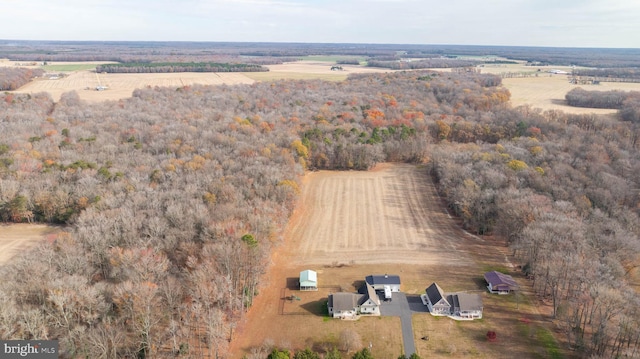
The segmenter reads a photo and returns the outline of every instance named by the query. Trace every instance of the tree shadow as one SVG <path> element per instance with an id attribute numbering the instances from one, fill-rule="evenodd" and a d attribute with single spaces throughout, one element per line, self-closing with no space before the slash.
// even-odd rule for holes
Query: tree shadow
<path id="1" fill-rule="evenodd" d="M 307 311 L 310 315 L 311 314 L 318 316 L 328 316 L 327 299 L 322 297 L 322 299 L 314 301 L 307 302 L 299 306 Z"/>
<path id="2" fill-rule="evenodd" d="M 352 285 L 356 292 L 358 292 L 362 294 L 363 292 L 360 291 L 364 290 L 366 293 L 365 281 L 363 280 L 355 280 L 352 284 Z"/>
<path id="3" fill-rule="evenodd" d="M 478 290 L 487 290 L 487 284 L 484 278 L 485 277 L 476 276 L 478 277 L 473 277 L 472 280 Z"/>

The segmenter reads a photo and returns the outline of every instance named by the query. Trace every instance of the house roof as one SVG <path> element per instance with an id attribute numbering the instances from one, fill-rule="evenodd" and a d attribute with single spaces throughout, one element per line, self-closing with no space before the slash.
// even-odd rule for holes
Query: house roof
<path id="1" fill-rule="evenodd" d="M 361 305 L 369 299 L 371 299 L 374 304 L 379 305 L 380 305 L 380 299 L 377 294 L 375 290 L 372 286 L 367 283 L 365 283 L 365 294 L 363 295 L 362 296 L 358 302 L 359 305 Z"/>
<path id="2" fill-rule="evenodd" d="M 317 274 L 315 271 L 309 270 L 305 270 L 300 272 L 300 282 L 301 286 L 305 286 L 316 285 L 317 283 Z"/>
<path id="3" fill-rule="evenodd" d="M 376 286 L 379 285 L 399 285 L 401 284 L 399 275 L 389 275 L 385 274 L 383 275 L 370 275 L 365 278 L 366 283 Z"/>
<path id="4" fill-rule="evenodd" d="M 493 271 L 485 273 L 484 277 L 486 281 L 492 285 L 492 287 L 508 286 L 511 289 L 516 288 L 519 286 L 510 275 L 504 274 L 496 271 Z"/>
<path id="5" fill-rule="evenodd" d="M 333 308 L 334 312 L 342 311 L 353 310 L 358 307 L 358 303 L 362 295 L 357 294 L 353 293 L 343 292 L 339 292 L 330 295 L 328 305 Z"/>
<path id="6" fill-rule="evenodd" d="M 471 311 L 478 310 L 478 311 L 482 310 L 482 297 L 478 294 L 460 293 L 453 294 L 455 304 L 454 306 L 459 308 L 460 311 Z"/>
<path id="7" fill-rule="evenodd" d="M 426 289 L 426 294 L 428 298 L 432 305 L 437 303 L 438 302 L 442 299 L 444 299 L 449 305 L 449 302 L 445 299 L 443 290 L 434 282 L 427 288 Z"/>

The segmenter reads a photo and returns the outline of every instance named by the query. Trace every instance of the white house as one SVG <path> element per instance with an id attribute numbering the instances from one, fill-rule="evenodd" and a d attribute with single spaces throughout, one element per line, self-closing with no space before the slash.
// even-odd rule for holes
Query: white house
<path id="1" fill-rule="evenodd" d="M 458 317 L 462 319 L 481 319 L 482 317 L 483 306 L 482 305 L 482 300 L 479 294 L 461 293 L 450 294 L 453 302 L 452 312 L 454 317 Z"/>
<path id="2" fill-rule="evenodd" d="M 426 293 L 427 305 L 430 313 L 435 316 L 443 316 L 450 315 L 451 311 L 451 304 L 447 300 L 445 295 L 442 289 L 434 282 L 426 289 Z"/>
<path id="3" fill-rule="evenodd" d="M 359 307 L 360 313 L 365 314 L 380 315 L 380 300 L 375 290 L 370 285 L 366 284 L 366 292 L 361 298 L 359 302 Z"/>
<path id="4" fill-rule="evenodd" d="M 375 290 L 370 285 L 366 284 L 364 289 L 364 294 L 341 292 L 330 294 L 327 302 L 329 315 L 335 318 L 347 319 L 356 317 L 359 314 L 376 315 L 380 315 L 380 300 Z"/>
<path id="5" fill-rule="evenodd" d="M 447 316 L 457 320 L 469 320 L 482 318 L 483 308 L 481 296 L 479 294 L 463 293 L 445 293 L 436 283 L 432 283 L 426 290 L 426 293 L 423 297 L 423 301 L 428 307 L 430 313 L 435 316 Z"/>
<path id="6" fill-rule="evenodd" d="M 359 307 L 358 302 L 361 296 L 357 294 L 353 293 L 341 292 L 337 292 L 339 293 L 330 294 L 328 300 L 328 309 L 329 315 L 335 318 L 354 318 L 358 313 L 358 309 Z"/>

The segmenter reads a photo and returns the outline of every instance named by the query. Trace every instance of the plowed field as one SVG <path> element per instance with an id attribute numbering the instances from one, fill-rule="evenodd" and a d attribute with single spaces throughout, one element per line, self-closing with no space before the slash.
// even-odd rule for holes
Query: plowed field
<path id="1" fill-rule="evenodd" d="M 469 259 L 459 246 L 461 240 L 469 236 L 457 228 L 441 206 L 432 184 L 424 170 L 419 171 L 412 165 L 384 165 L 374 171 L 360 172 L 340 172 L 320 171 L 308 175 L 309 183 L 304 186 L 303 201 L 304 214 L 296 217 L 292 222 L 288 236 L 296 248 L 294 262 L 302 264 L 312 265 L 337 263 L 348 264 L 397 263 L 428 264 L 467 264 Z"/>

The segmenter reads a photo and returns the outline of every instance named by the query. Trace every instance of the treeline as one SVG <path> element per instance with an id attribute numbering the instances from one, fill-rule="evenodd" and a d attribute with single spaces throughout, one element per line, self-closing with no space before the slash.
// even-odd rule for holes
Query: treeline
<path id="1" fill-rule="evenodd" d="M 183 72 L 267 72 L 268 68 L 255 64 L 231 63 L 213 63 L 209 62 L 199 63 L 163 63 L 130 63 L 108 64 L 99 65 L 95 68 L 97 72 L 115 73 L 160 73 Z"/>
<path id="2" fill-rule="evenodd" d="M 65 223 L 65 231 L 53 236 L 1 269 L 0 300 L 0 336 L 9 339 L 51 338 L 60 340 L 61 357 L 166 357 L 194 355 L 225 356 L 231 328 L 259 292 L 259 279 L 266 266 L 271 249 L 278 243 L 300 190 L 300 178 L 306 168 L 342 168 L 365 169 L 379 161 L 393 160 L 422 161 L 431 138 L 429 123 L 444 116 L 478 118 L 488 109 L 505 107 L 509 92 L 495 87 L 483 87 L 483 75 L 438 75 L 430 71 L 351 76 L 346 82 L 304 81 L 282 81 L 233 86 L 194 86 L 135 90 L 131 99 L 93 104 L 83 103 L 74 92 L 64 94 L 57 104 L 46 94 L 0 94 L 0 217 L 3 221 Z"/>
<path id="3" fill-rule="evenodd" d="M 476 126 L 510 130 L 509 136 L 497 141 L 485 136 L 481 141 L 462 141 L 450 137 L 456 122 L 444 120 L 434 126 L 441 142 L 432 147 L 432 172 L 440 191 L 451 211 L 461 218 L 466 228 L 478 234 L 497 234 L 506 239 L 524 272 L 531 278 L 535 292 L 553 308 L 553 315 L 571 347 L 582 357 L 609 357 L 636 356 L 640 350 L 640 297 L 633 286 L 637 281 L 638 259 L 640 255 L 640 220 L 638 211 L 640 179 L 640 131 L 639 124 L 599 118 L 593 115 L 570 115 L 552 111 L 544 113 L 523 107 L 494 113 L 489 120 L 479 120 Z"/>
<path id="4" fill-rule="evenodd" d="M 600 78 L 611 78 L 634 79 L 640 79 L 640 67 L 632 67 L 628 68 L 592 68 L 594 69 L 586 68 L 578 68 L 573 70 L 573 74 L 579 76 L 590 76 Z"/>
<path id="5" fill-rule="evenodd" d="M 477 61 L 464 60 L 452 58 L 433 58 L 413 61 L 391 60 L 378 60 L 377 58 L 367 60 L 367 66 L 372 67 L 376 67 L 387 68 L 397 70 L 419 69 L 436 68 L 472 67 L 482 63 Z"/>
<path id="6" fill-rule="evenodd" d="M 6 67 L 0 67 L 0 91 L 11 91 L 16 90 L 29 82 L 34 78 L 43 75 L 44 71 L 40 69 L 18 68 Z"/>
<path id="7" fill-rule="evenodd" d="M 622 108 L 625 101 L 629 98 L 640 98 L 640 92 L 634 91 L 629 92 L 617 90 L 603 91 L 588 91 L 581 88 L 574 88 L 565 95 L 565 98 L 569 106 L 593 108 L 620 109 Z"/>
<path id="8" fill-rule="evenodd" d="M 337 59 L 336 64 L 341 65 L 360 65 L 360 60 L 357 58 L 352 58 L 350 59 L 344 59 L 338 60 Z"/>
<path id="9" fill-rule="evenodd" d="M 628 92 L 615 90 L 607 91 L 588 91 L 581 88 L 575 88 L 567 93 L 565 96 L 568 105 L 577 107 L 600 108 L 618 109 L 620 118 L 625 121 L 640 123 L 640 92 L 636 91 L 630 91 Z"/>
<path id="10" fill-rule="evenodd" d="M 393 57 L 398 56 L 412 58 L 433 58 L 447 56 L 495 56 L 518 60 L 523 60 L 540 65 L 571 65 L 606 68 L 636 68 L 640 66 L 640 49 L 574 48 L 507 46 L 435 45 L 385 44 L 313 43 L 199 42 L 152 42 L 140 41 L 136 42 L 48 41 L 30 41 L 0 40 L 0 45 L 0 57 L 18 61 L 113 61 L 117 62 L 158 61 L 202 62 L 206 61 L 227 62 L 224 58 L 242 59 L 243 62 L 258 63 L 260 58 L 275 62 L 312 55 L 331 55 L 369 57 L 375 60 L 381 57 Z"/>

